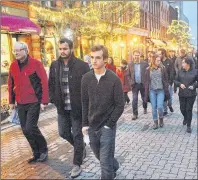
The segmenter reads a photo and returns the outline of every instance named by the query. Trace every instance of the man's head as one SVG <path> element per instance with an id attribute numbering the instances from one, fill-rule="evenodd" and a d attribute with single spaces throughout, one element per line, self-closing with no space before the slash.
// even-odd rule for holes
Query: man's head
<path id="1" fill-rule="evenodd" d="M 176 56 L 175 55 L 175 51 L 174 50 L 170 50 L 169 52 L 169 56 L 172 57 Z"/>
<path id="2" fill-rule="evenodd" d="M 186 52 L 185 49 L 181 49 L 180 52 L 180 56 L 182 57 L 186 56 Z"/>
<path id="3" fill-rule="evenodd" d="M 69 59 L 73 52 L 73 42 L 70 40 L 66 38 L 61 38 L 59 41 L 59 51 L 60 57 L 65 59 Z"/>
<path id="4" fill-rule="evenodd" d="M 134 52 L 133 50 L 133 56 L 134 62 L 139 62 L 140 60 L 140 56 L 141 54 L 139 50 L 135 50 Z"/>
<path id="5" fill-rule="evenodd" d="M 17 41 L 14 45 L 13 52 L 14 55 L 17 60 L 23 60 L 27 57 L 29 50 L 28 52 L 28 47 L 26 43 Z"/>
<path id="6" fill-rule="evenodd" d="M 166 50 L 164 48 L 160 48 L 159 50 L 158 48 L 157 55 L 158 56 L 159 56 L 162 61 L 166 56 L 167 58 Z"/>
<path id="7" fill-rule="evenodd" d="M 92 47 L 91 50 L 91 60 L 93 69 L 100 69 L 104 67 L 105 67 L 105 61 L 107 61 L 108 57 L 108 51 L 106 47 L 102 45 L 96 45 Z"/>

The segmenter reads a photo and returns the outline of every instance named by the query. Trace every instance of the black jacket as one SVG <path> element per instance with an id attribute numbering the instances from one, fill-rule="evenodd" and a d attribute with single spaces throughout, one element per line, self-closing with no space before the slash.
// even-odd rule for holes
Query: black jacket
<path id="1" fill-rule="evenodd" d="M 167 60 L 162 61 L 162 64 L 165 66 L 167 74 L 169 86 L 170 84 L 172 86 L 175 75 L 175 71 L 173 61 L 167 58 L 165 59 Z"/>
<path id="2" fill-rule="evenodd" d="M 132 87 L 134 86 L 135 82 L 135 69 L 134 67 L 135 63 L 133 62 L 131 62 L 128 67 L 129 67 L 129 83 L 131 86 Z M 149 65 L 148 66 L 148 62 L 141 60 L 140 63 L 141 78 L 141 81 L 144 85 L 145 81 L 144 79 L 145 75 L 146 69 Z"/>
<path id="3" fill-rule="evenodd" d="M 88 126 L 96 130 L 98 130 L 105 125 L 111 128 L 115 126 L 117 122 L 124 110 L 124 100 L 121 81 L 120 80 L 117 75 L 110 70 L 107 69 L 105 75 L 100 78 L 99 83 L 95 76 L 94 72 L 93 70 L 84 75 L 82 79 L 82 96 L 83 118 L 83 127 Z"/>
<path id="4" fill-rule="evenodd" d="M 179 94 L 177 94 L 181 97 L 189 97 L 196 96 L 196 88 L 198 87 L 197 80 L 198 82 L 198 77 L 197 70 L 193 68 L 192 68 L 188 71 L 187 71 L 183 69 L 179 70 L 174 81 L 175 84 L 178 88 L 179 86 Z M 186 88 L 184 89 L 180 88 L 181 83 L 182 84 L 184 84 Z M 189 86 L 193 86 L 194 88 L 193 90 L 189 89 Z"/>
<path id="5" fill-rule="evenodd" d="M 81 95 L 81 80 L 83 75 L 89 71 L 90 71 L 88 64 L 73 56 L 72 56 L 68 63 L 69 69 L 69 82 L 70 98 L 71 103 L 72 111 L 71 111 L 76 118 L 81 118 L 82 114 Z M 58 114 L 63 114 L 65 110 L 64 109 L 64 95 L 61 84 L 62 72 L 62 61 L 59 57 L 59 59 L 53 62 L 52 63 L 50 68 L 49 77 L 49 90 L 50 102 L 55 104 L 57 108 Z"/>

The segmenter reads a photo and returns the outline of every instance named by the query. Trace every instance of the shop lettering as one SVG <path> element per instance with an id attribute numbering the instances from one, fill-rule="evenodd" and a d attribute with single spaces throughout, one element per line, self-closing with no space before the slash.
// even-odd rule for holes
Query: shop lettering
<path id="1" fill-rule="evenodd" d="M 8 7 L 2 7 L 2 13 L 5 13 L 10 14 L 10 12 Z"/>

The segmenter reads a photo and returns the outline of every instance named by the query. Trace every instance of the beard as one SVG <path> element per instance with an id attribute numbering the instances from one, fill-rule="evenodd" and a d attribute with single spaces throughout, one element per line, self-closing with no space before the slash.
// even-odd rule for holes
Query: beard
<path id="1" fill-rule="evenodd" d="M 71 49 L 69 54 L 60 55 L 61 59 L 69 59 L 71 57 L 72 53 Z"/>

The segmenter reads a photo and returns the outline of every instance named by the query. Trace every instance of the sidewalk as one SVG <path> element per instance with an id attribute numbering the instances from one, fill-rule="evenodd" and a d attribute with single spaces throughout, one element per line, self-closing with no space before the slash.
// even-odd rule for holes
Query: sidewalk
<path id="1" fill-rule="evenodd" d="M 144 115 L 142 107 L 139 107 L 139 117 L 137 121 L 132 121 L 131 105 L 126 107 L 125 110 L 118 123 L 117 131 L 115 156 L 119 161 L 121 166 L 117 173 L 117 179 L 191 179 L 197 179 L 197 103 L 195 103 L 193 113 L 192 130 L 191 134 L 186 133 L 186 126 L 182 126 L 183 119 L 179 109 L 178 95 L 174 94 L 174 102 L 173 107 L 175 112 L 165 117 L 165 127 L 156 130 L 152 130 L 152 117 L 150 103 L 148 106 L 148 114 Z M 56 110 L 53 108 L 40 115 L 39 126 L 42 132 L 47 139 L 49 151 L 49 160 L 44 163 L 38 163 L 29 165 L 26 161 L 31 155 L 31 151 L 28 143 L 21 131 L 19 125 L 4 129 L 1 133 L 1 179 L 63 179 L 68 178 L 72 167 L 73 148 L 67 142 L 59 137 L 57 130 L 57 122 L 56 118 L 57 114 Z M 89 147 L 88 148 L 87 156 L 82 166 L 83 170 L 82 174 L 77 179 L 100 179 L 100 166 Z"/>

